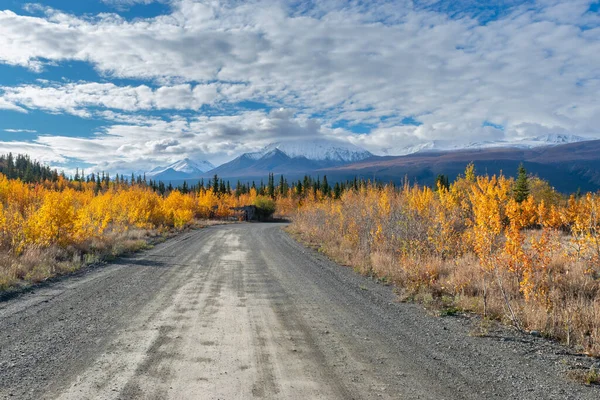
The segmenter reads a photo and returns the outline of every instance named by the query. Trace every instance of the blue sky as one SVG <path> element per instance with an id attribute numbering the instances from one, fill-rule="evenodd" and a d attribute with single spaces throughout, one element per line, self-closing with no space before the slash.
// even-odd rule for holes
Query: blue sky
<path id="1" fill-rule="evenodd" d="M 351 142 L 378 154 L 401 154 L 408 148 L 436 140 L 462 145 L 475 141 L 514 140 L 548 134 L 572 134 L 593 138 L 600 137 L 600 3 L 595 0 L 414 1 L 272 0 L 223 1 L 177 0 L 49 0 L 37 3 L 12 0 L 0 0 L 0 152 L 25 152 L 48 163 L 70 169 L 76 166 L 121 173 L 144 170 L 186 158 L 222 163 L 246 151 L 252 151 L 277 140 L 305 140 L 322 137 Z"/>

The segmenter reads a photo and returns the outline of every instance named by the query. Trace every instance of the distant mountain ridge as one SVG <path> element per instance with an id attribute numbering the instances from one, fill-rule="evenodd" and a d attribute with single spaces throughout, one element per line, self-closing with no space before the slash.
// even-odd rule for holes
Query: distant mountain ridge
<path id="1" fill-rule="evenodd" d="M 531 149 L 536 147 L 551 146 L 592 140 L 592 139 L 570 134 L 549 134 L 532 137 L 512 140 L 483 141 L 470 143 L 462 145 L 458 145 L 449 140 L 434 140 L 397 149 L 389 148 L 386 152 L 391 156 L 396 156 L 405 155 L 422 152 L 449 151 L 456 151 L 474 149 L 505 148 L 511 148 Z"/>
<path id="2" fill-rule="evenodd" d="M 370 152 L 350 143 L 330 140 L 318 139 L 319 140 L 303 141 L 277 142 L 265 147 L 261 154 L 265 154 L 276 149 L 279 150 L 291 158 L 304 157 L 310 160 L 317 161 L 325 161 L 335 163 L 345 163 L 362 161 L 373 156 Z"/>
<path id="3" fill-rule="evenodd" d="M 463 172 L 468 163 L 473 162 L 478 173 L 491 175 L 496 174 L 514 175 L 522 162 L 529 172 L 549 181 L 558 191 L 571 194 L 579 189 L 583 191 L 600 191 L 600 140 L 588 140 L 570 143 L 534 147 L 530 148 L 498 147 L 468 149 L 447 151 L 418 152 L 402 156 L 379 157 L 352 164 L 317 170 L 314 174 L 326 175 L 330 181 L 351 179 L 356 176 L 386 182 L 393 181 L 399 184 L 406 179 L 410 182 L 416 182 L 426 185 L 433 185 L 438 174 L 443 174 L 449 177 L 451 181 Z"/>
<path id="4" fill-rule="evenodd" d="M 318 140 L 277 142 L 269 145 L 257 152 L 245 153 L 231 161 L 209 172 L 224 177 L 266 176 L 270 171 L 280 174 L 298 174 L 309 173 L 317 169 L 343 165 L 362 161 L 374 157 L 370 152 L 352 144 L 336 140 L 316 139 Z"/>
<path id="5" fill-rule="evenodd" d="M 437 174 L 445 174 L 452 180 L 461 173 L 469 162 L 474 162 L 479 173 L 512 175 L 523 162 L 528 171 L 550 181 L 560 192 L 573 192 L 580 188 L 585 191 L 600 190 L 600 140 L 589 140 L 573 135 L 544 135 L 512 142 L 480 142 L 466 148 L 442 150 L 449 142 L 436 142 L 404 156 L 375 156 L 365 150 L 351 144 L 337 141 L 291 141 L 274 143 L 257 152 L 245 153 L 214 169 L 210 163 L 196 163 L 188 159 L 163 167 L 157 168 L 146 174 L 147 178 L 172 182 L 178 184 L 211 177 L 216 174 L 225 179 L 247 181 L 265 179 L 269 173 L 281 174 L 291 180 L 300 178 L 306 174 L 317 176 L 326 175 L 331 182 L 352 179 L 356 176 L 388 182 L 393 181 L 399 183 L 405 179 L 427 185 L 433 184 Z"/>
<path id="6" fill-rule="evenodd" d="M 146 177 L 150 179 L 166 181 L 173 180 L 183 180 L 196 178 L 205 173 L 215 168 L 213 164 L 207 161 L 193 161 L 188 158 L 176 162 L 164 167 L 157 167 L 146 173 Z"/>

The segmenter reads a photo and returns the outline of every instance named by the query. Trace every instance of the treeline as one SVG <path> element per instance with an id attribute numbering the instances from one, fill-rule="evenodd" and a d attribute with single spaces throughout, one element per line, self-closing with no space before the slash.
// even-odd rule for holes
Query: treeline
<path id="1" fill-rule="evenodd" d="M 304 197 L 310 194 L 339 198 L 343 192 L 349 189 L 357 190 L 361 187 L 370 184 L 384 185 L 380 182 L 371 182 L 367 180 L 356 178 L 342 182 L 329 183 L 326 175 L 322 177 L 314 177 L 307 175 L 296 181 L 290 182 L 281 174 L 277 179 L 272 173 L 268 175 L 267 182 L 263 180 L 248 182 L 238 180 L 235 184 L 216 175 L 211 179 L 207 180 L 201 179 L 195 183 L 184 181 L 179 185 L 174 186 L 171 182 L 164 182 L 160 180 L 147 179 L 145 174 L 132 175 L 116 174 L 112 176 L 107 172 L 92 172 L 86 175 L 85 171 L 77 168 L 75 174 L 70 176 L 42 164 L 26 155 L 19 154 L 15 156 L 11 153 L 0 156 L 0 173 L 4 175 L 9 179 L 18 179 L 26 183 L 56 182 L 60 179 L 65 182 L 72 183 L 71 187 L 77 190 L 88 189 L 92 184 L 96 193 L 107 190 L 113 185 L 118 187 L 135 185 L 148 187 L 162 195 L 168 194 L 175 189 L 183 193 L 198 192 L 209 190 L 216 194 L 224 194 L 240 196 L 255 190 L 258 195 L 267 196 L 273 199 L 277 197 Z"/>
<path id="2" fill-rule="evenodd" d="M 255 189 L 259 194 L 275 198 L 284 198 L 288 197 L 303 198 L 309 196 L 331 197 L 335 199 L 339 199 L 343 192 L 349 190 L 357 190 L 368 185 L 376 185 L 380 187 L 385 186 L 381 182 L 362 179 L 356 177 L 352 180 L 348 180 L 340 182 L 336 181 L 333 185 L 329 183 L 326 175 L 314 178 L 310 175 L 306 175 L 302 178 L 290 183 L 282 174 L 277 178 L 271 173 L 266 184 L 261 180 L 258 186 L 255 182 L 242 182 L 238 180 L 235 189 L 236 195 L 248 193 L 251 189 Z M 214 183 L 218 178 L 215 174 Z"/>
<path id="3" fill-rule="evenodd" d="M 16 157 L 9 153 L 6 155 L 0 155 L 0 173 L 11 179 L 19 179 L 28 183 L 47 181 L 57 181 L 59 177 L 58 171 L 33 160 L 28 155 L 17 155 Z"/>

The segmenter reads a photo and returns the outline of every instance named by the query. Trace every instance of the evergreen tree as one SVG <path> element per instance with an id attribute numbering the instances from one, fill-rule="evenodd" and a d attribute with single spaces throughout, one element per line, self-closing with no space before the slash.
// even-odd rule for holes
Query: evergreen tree
<path id="1" fill-rule="evenodd" d="M 342 189 L 341 185 L 337 182 L 336 182 L 334 186 L 333 193 L 335 199 L 339 199 L 341 197 Z"/>
<path id="2" fill-rule="evenodd" d="M 280 180 L 278 189 L 279 193 L 279 195 L 283 197 L 286 192 L 287 192 L 285 188 L 285 183 L 283 175 L 280 175 Z"/>
<path id="3" fill-rule="evenodd" d="M 9 179 L 14 179 L 15 177 L 15 168 L 14 159 L 12 153 L 8 153 L 7 161 L 6 174 Z"/>
<path id="4" fill-rule="evenodd" d="M 518 169 L 518 174 L 513 191 L 515 201 L 520 203 L 527 199 L 530 191 L 528 181 L 527 172 L 522 163 Z"/>
<path id="5" fill-rule="evenodd" d="M 320 187 L 321 191 L 325 196 L 329 196 L 330 192 L 330 187 L 328 183 L 326 175 L 324 175 L 323 180 Z"/>
<path id="6" fill-rule="evenodd" d="M 303 192 L 306 193 L 312 185 L 311 180 L 311 178 L 307 175 L 304 176 L 303 185 Z"/>
<path id="7" fill-rule="evenodd" d="M 437 189 L 442 188 L 446 190 L 449 190 L 450 185 L 448 176 L 447 176 L 443 174 L 438 174 L 435 181 L 435 185 L 434 190 L 439 190 Z"/>
<path id="8" fill-rule="evenodd" d="M 214 193 L 218 193 L 219 191 L 219 179 L 217 174 L 215 174 L 213 178 L 212 185 L 212 190 Z"/>
<path id="9" fill-rule="evenodd" d="M 31 166 L 32 165 L 27 165 L 23 176 L 23 180 L 28 183 L 31 183 L 35 181 L 33 170 Z"/>
<path id="10" fill-rule="evenodd" d="M 269 173 L 268 183 L 267 190 L 267 195 L 272 198 L 276 197 L 275 196 L 275 192 L 274 177 L 273 173 Z"/>

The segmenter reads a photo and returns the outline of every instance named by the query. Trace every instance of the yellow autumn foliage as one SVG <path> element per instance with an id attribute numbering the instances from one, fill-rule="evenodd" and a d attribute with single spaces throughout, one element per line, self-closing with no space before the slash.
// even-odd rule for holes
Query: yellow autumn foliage
<path id="1" fill-rule="evenodd" d="M 212 190 L 203 188 L 197 192 L 189 193 L 174 190 L 163 196 L 145 185 L 130 185 L 111 182 L 98 188 L 95 182 L 72 182 L 62 178 L 55 182 L 48 181 L 36 184 L 27 184 L 18 180 L 10 180 L 0 173 L 0 249 L 16 255 L 20 254 L 28 247 L 43 248 L 53 246 L 66 247 L 72 245 L 77 245 L 105 236 L 108 232 L 115 233 L 136 229 L 184 228 L 196 219 L 217 217 L 224 218 L 232 215 L 231 207 L 253 204 L 257 196 L 256 190 L 252 189 L 249 193 L 238 196 L 231 194 L 216 194 Z"/>
<path id="2" fill-rule="evenodd" d="M 335 259 L 369 274 L 392 280 L 417 296 L 425 289 L 440 297 L 451 296 L 457 302 L 487 314 L 498 313 L 517 326 L 544 330 L 550 335 L 578 343 L 591 352 L 600 354 L 600 249 L 600 194 L 588 193 L 580 197 L 565 199 L 545 182 L 537 178 L 530 178 L 531 194 L 520 203 L 515 200 L 514 179 L 503 176 L 477 176 L 474 165 L 470 164 L 462 175 L 447 188 L 440 186 L 434 189 L 417 185 L 405 185 L 399 188 L 369 184 L 344 191 L 338 200 L 319 196 L 303 198 L 291 228 L 320 246 Z M 575 331 L 580 335 L 578 340 L 572 339 Z"/>

